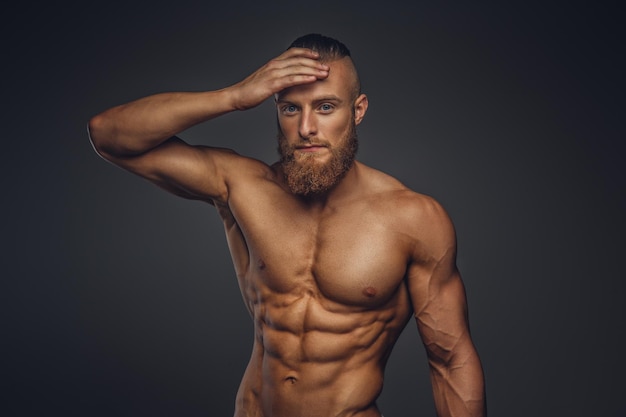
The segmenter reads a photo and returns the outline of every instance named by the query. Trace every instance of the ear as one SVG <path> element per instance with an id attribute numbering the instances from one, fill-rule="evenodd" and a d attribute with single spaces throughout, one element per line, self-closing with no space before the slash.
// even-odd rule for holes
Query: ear
<path id="1" fill-rule="evenodd" d="M 368 97 L 364 94 L 360 94 L 356 99 L 354 103 L 355 124 L 358 125 L 362 120 L 368 108 Z"/>

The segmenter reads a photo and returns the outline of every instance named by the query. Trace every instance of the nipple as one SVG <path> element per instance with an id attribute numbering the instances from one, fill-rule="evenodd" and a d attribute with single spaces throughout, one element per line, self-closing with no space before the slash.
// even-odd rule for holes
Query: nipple
<path id="1" fill-rule="evenodd" d="M 363 294 L 368 297 L 373 297 L 377 294 L 377 290 L 373 287 L 369 286 L 370 287 L 366 287 L 363 291 Z"/>

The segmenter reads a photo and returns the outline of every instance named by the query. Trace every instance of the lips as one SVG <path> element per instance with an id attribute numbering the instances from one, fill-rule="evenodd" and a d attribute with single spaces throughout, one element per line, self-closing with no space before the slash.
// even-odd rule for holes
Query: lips
<path id="1" fill-rule="evenodd" d="M 326 145 L 318 144 L 311 144 L 307 145 L 301 146 L 296 146 L 296 150 L 303 152 L 315 152 L 327 148 L 327 146 Z"/>
<path id="2" fill-rule="evenodd" d="M 321 149 L 326 147 L 322 145 L 321 145 L 315 145 L 311 146 L 301 146 L 296 148 L 300 150 L 304 150 Z"/>

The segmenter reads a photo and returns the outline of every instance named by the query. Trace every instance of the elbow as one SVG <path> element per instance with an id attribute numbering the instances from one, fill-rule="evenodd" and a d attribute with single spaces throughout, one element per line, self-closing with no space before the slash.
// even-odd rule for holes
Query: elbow
<path id="1" fill-rule="evenodd" d="M 102 134 L 102 126 L 103 124 L 102 117 L 99 115 L 93 117 L 88 121 L 87 128 L 88 136 L 91 143 L 95 151 L 100 154 L 103 145 L 101 140 Z"/>
<path id="2" fill-rule="evenodd" d="M 110 153 L 106 150 L 111 147 L 106 138 L 110 136 L 106 134 L 106 123 L 102 115 L 96 115 L 89 120 L 87 126 L 88 137 L 93 148 L 96 153 L 103 158 L 109 160 L 110 158 Z"/>
<path id="3" fill-rule="evenodd" d="M 476 351 L 471 340 L 467 337 L 462 337 L 443 346 L 440 344 L 434 344 L 426 345 L 428 358 L 430 366 L 439 369 L 446 369 L 450 371 L 467 366 L 474 363 L 478 358 Z"/>
<path id="4" fill-rule="evenodd" d="M 438 368 L 449 368 L 453 362 L 454 356 L 454 350 L 444 348 L 434 343 L 430 344 L 425 344 L 428 361 L 431 367 Z"/>

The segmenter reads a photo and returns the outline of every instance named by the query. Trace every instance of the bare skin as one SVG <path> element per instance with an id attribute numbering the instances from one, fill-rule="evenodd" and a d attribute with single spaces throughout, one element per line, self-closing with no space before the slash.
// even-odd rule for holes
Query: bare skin
<path id="1" fill-rule="evenodd" d="M 483 373 L 469 333 L 464 288 L 455 264 L 456 246 L 454 229 L 444 209 L 432 198 L 413 192 L 393 178 L 356 161 L 335 187 L 320 195 L 306 198 L 293 194 L 287 186 L 279 163 L 270 166 L 229 150 L 188 145 L 174 135 L 192 126 L 234 110 L 249 110 L 275 94 L 280 127 L 287 142 L 298 147 L 294 155 L 304 163 L 326 163 L 331 150 L 363 119 L 369 105 L 365 94 L 354 97 L 352 64 L 348 57 L 321 64 L 316 53 L 306 49 L 292 48 L 234 86 L 213 92 L 160 94 L 110 109 L 89 121 L 90 137 L 98 153 L 106 159 L 182 197 L 206 201 L 215 206 L 224 222 L 229 247 L 245 304 L 254 320 L 255 335 L 252 355 L 237 395 L 235 417 L 317 417 L 340 416 L 381 417 L 375 401 L 382 390 L 384 367 L 399 334 L 413 315 L 428 353 L 435 400 L 438 416 L 485 416 Z"/>

